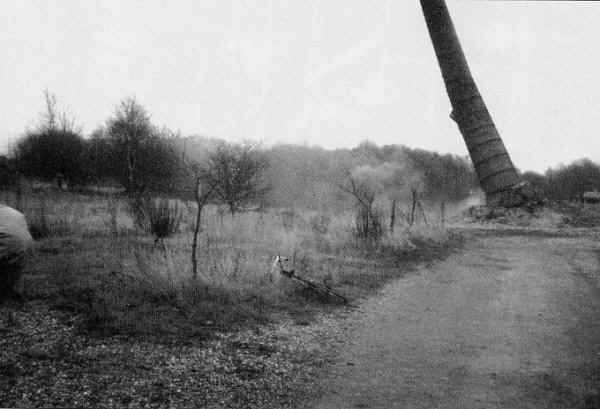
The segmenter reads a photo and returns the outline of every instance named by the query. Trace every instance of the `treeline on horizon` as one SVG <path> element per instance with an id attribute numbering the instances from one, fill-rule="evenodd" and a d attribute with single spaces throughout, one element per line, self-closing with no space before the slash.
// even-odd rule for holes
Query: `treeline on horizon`
<path id="1" fill-rule="evenodd" d="M 256 167 L 251 178 L 242 182 L 260 186 L 250 201 L 253 206 L 291 207 L 319 210 L 345 209 L 353 204 L 348 198 L 348 185 L 365 190 L 368 197 L 403 202 L 416 192 L 424 203 L 458 202 L 478 192 L 478 183 L 469 158 L 394 145 L 380 146 L 366 140 L 354 148 L 329 150 L 313 146 L 282 144 L 266 147 L 250 142 L 234 144 L 216 138 L 196 136 L 184 136 L 167 128 L 154 125 L 147 110 L 134 98 L 126 98 L 117 106 L 112 116 L 88 135 L 84 135 L 74 119 L 58 108 L 56 97 L 45 91 L 46 109 L 38 125 L 28 130 L 17 140 L 8 156 L 0 158 L 0 184 L 10 186 L 19 177 L 60 184 L 71 189 L 78 189 L 88 186 L 120 186 L 127 194 L 147 194 L 194 199 L 198 169 L 214 166 L 215 152 L 220 152 L 219 160 L 231 158 L 233 164 L 225 172 L 245 171 L 235 168 L 248 163 Z M 588 160 L 580 160 L 569 165 L 549 170 L 544 174 L 526 172 L 522 175 L 549 199 L 570 200 L 581 197 L 585 191 L 600 190 L 600 166 Z"/>
<path id="2" fill-rule="evenodd" d="M 575 161 L 567 165 L 561 165 L 554 168 L 549 168 L 544 174 L 532 171 L 523 172 L 522 176 L 523 180 L 529 182 L 542 197 L 556 201 L 577 201 L 582 202 L 584 193 L 589 192 L 600 192 L 600 166 L 588 159 L 583 158 Z"/>

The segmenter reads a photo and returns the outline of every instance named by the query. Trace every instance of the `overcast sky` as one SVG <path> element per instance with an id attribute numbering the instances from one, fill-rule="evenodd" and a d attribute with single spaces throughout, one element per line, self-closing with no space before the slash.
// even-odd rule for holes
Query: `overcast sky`
<path id="1" fill-rule="evenodd" d="M 34 125 L 43 107 L 42 91 L 47 87 L 75 115 L 87 134 L 107 119 L 122 98 L 133 95 L 149 110 L 155 123 L 179 130 L 184 134 L 198 134 L 231 140 L 254 139 L 268 143 L 285 142 L 314 144 L 328 148 L 353 146 L 365 138 L 380 144 L 398 144 L 463 155 L 467 152 L 456 125 L 449 119 L 450 106 L 417 0 L 211 1 L 153 1 L 8 0 L 2 2 L 0 42 L 0 152 L 28 126 Z M 600 2 L 551 2 L 448 0 L 448 5 L 472 71 L 516 166 L 540 171 L 584 156 L 600 162 L 600 64 L 598 41 L 600 37 Z"/>

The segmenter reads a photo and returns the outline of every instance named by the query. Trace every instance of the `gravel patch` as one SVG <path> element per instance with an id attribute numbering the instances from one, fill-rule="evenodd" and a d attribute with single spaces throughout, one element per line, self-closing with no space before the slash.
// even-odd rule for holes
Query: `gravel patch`
<path id="1" fill-rule="evenodd" d="M 309 325 L 299 325 L 287 319 L 276 324 L 238 332 L 216 333 L 208 340 L 197 341 L 188 339 L 180 341 L 116 337 L 96 337 L 78 331 L 77 316 L 49 309 L 44 303 L 39 301 L 22 304 L 3 304 L 0 308 L 0 407 L 89 408 L 296 408 L 319 394 L 319 381 L 328 365 L 335 357 L 336 348 L 343 339 L 344 328 L 339 316 L 345 312 L 317 316 Z"/>

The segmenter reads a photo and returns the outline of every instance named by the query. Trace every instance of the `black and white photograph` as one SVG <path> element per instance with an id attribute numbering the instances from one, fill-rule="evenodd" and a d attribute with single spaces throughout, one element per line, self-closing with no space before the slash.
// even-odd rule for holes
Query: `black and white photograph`
<path id="1" fill-rule="evenodd" d="M 0 9 L 0 408 L 216 409 L 600 409 L 600 136 L 600 1 L 487 0 L 1 0 Z"/>

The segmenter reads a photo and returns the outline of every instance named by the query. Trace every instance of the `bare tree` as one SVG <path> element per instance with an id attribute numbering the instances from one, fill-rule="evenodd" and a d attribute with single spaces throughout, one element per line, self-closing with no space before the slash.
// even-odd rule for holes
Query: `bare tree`
<path id="1" fill-rule="evenodd" d="M 110 143 L 111 167 L 111 176 L 122 184 L 131 198 L 137 200 L 150 191 L 157 191 L 161 192 L 170 191 L 183 166 L 173 143 L 170 132 L 153 126 L 150 120 L 150 116 L 144 107 L 134 98 L 130 97 L 125 99 L 119 104 L 113 116 L 107 121 L 106 135 Z"/>
<path id="2" fill-rule="evenodd" d="M 236 145 L 223 143 L 209 155 L 206 165 L 201 171 L 200 176 L 204 183 L 209 186 L 213 186 L 213 193 L 216 199 L 227 205 L 232 215 L 242 210 L 251 203 L 260 199 L 264 196 L 268 189 L 262 175 L 268 164 L 265 157 L 257 150 L 255 145 L 247 144 Z"/>
<path id="3" fill-rule="evenodd" d="M 210 185 L 203 188 L 202 183 L 202 178 L 196 174 L 195 179 L 195 183 L 196 187 L 195 192 L 195 199 L 197 206 L 192 245 L 192 252 L 191 256 L 193 277 L 195 281 L 198 276 L 198 260 L 197 256 L 198 238 L 201 228 L 201 221 L 203 209 L 213 195 L 214 190 L 214 186 Z"/>
<path id="4" fill-rule="evenodd" d="M 44 91 L 44 95 L 46 110 L 42 116 L 42 120 L 40 124 L 39 129 L 50 130 L 54 130 L 57 126 L 57 118 L 58 114 L 57 109 L 57 98 L 55 94 L 51 94 L 47 88 Z"/>
<path id="5" fill-rule="evenodd" d="M 143 145 L 152 136 L 152 126 L 150 120 L 150 116 L 142 105 L 137 102 L 135 98 L 131 97 L 123 100 L 116 110 L 113 118 L 109 119 L 107 126 L 108 133 L 114 145 L 115 152 L 118 157 L 117 167 L 123 170 L 121 173 L 121 179 L 128 193 L 138 192 L 144 188 L 141 178 L 139 166 L 140 157 Z M 124 168 L 122 164 L 124 161 Z"/>
<path id="6" fill-rule="evenodd" d="M 45 110 L 42 114 L 41 120 L 37 127 L 38 132 L 59 131 L 65 133 L 70 133 L 79 134 L 82 132 L 81 127 L 77 125 L 77 121 L 74 115 L 69 113 L 66 108 L 60 109 L 58 103 L 58 99 L 56 94 L 52 93 L 46 88 L 43 93 L 44 94 Z"/>
<path id="7" fill-rule="evenodd" d="M 360 167 L 358 171 L 351 172 L 347 169 L 344 170 L 345 176 L 345 182 L 338 185 L 341 190 L 351 195 L 354 199 L 357 207 L 356 224 L 356 234 L 359 238 L 368 239 L 379 239 L 383 233 L 380 215 L 374 207 L 375 200 L 380 192 L 381 188 L 377 181 L 364 177 L 360 173 Z"/>

